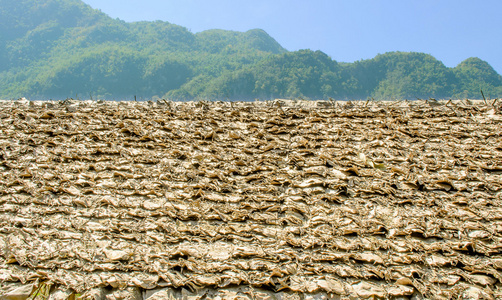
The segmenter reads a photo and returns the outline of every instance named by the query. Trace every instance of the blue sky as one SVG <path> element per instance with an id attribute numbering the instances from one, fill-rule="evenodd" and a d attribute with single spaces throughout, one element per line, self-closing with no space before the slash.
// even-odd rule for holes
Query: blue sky
<path id="1" fill-rule="evenodd" d="M 289 51 L 301 49 L 321 50 L 339 62 L 351 62 L 362 59 L 367 59 L 389 51 L 412 51 L 429 53 L 449 67 L 453 67 L 466 58 L 476 56 L 490 63 L 498 73 L 502 75 L 502 0 L 496 0 L 335 0 L 254 0 L 250 1 L 234 0 L 83 0 L 88 4 L 115 18 L 119 18 L 128 22 L 161 20 L 187 27 L 194 33 L 209 29 L 223 29 L 241 31 L 257 28 L 263 29 Z"/>

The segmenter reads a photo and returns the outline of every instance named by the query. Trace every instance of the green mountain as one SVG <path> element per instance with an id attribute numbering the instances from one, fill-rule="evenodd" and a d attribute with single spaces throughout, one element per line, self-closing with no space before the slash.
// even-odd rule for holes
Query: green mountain
<path id="1" fill-rule="evenodd" d="M 173 99 L 229 99 L 236 100 L 282 98 L 311 98 L 362 99 L 373 97 L 377 99 L 400 98 L 435 98 L 463 97 L 479 98 L 481 89 L 493 98 L 502 96 L 502 77 L 487 63 L 477 58 L 469 58 L 454 68 L 448 68 L 428 54 L 396 52 L 379 55 L 372 59 L 349 63 L 338 63 L 322 52 L 306 50 L 288 52 L 263 30 L 256 29 L 245 32 L 210 30 L 194 34 L 185 28 L 168 22 L 140 22 L 128 23 L 112 18 L 78 0 L 0 0 L 0 98 L 18 98 L 23 96 L 33 99 L 65 98 L 72 97 L 84 98 L 131 99 L 136 95 L 141 98 L 162 97 Z"/>
<path id="2" fill-rule="evenodd" d="M 161 96 L 171 90 L 179 88 L 190 79 L 201 75 L 213 77 L 218 76 L 224 70 L 234 70 L 244 64 L 254 63 L 270 55 L 285 52 L 282 47 L 262 30 L 251 30 L 245 33 L 215 30 L 193 34 L 185 28 L 165 22 L 142 22 L 128 23 L 113 19 L 78 0 L 0 0 L 1 33 L 8 33 L 0 37 L 0 98 L 15 98 L 22 95 L 32 98 L 46 98 L 87 97 L 91 96 L 105 98 L 130 98 L 135 95 L 144 97 Z"/>
<path id="3" fill-rule="evenodd" d="M 358 86 L 359 96 L 370 95 L 376 98 L 426 98 L 430 96 L 451 96 L 454 92 L 456 88 L 456 81 L 450 69 L 430 55 L 422 53 L 418 53 L 392 52 L 377 56 L 372 59 L 354 63 L 351 67 L 352 71 L 353 77 L 357 78 Z"/>
<path id="4" fill-rule="evenodd" d="M 490 96 L 492 98 L 499 98 L 502 94 L 502 77 L 486 62 L 478 58 L 473 57 L 465 60 L 458 65 L 452 70 L 458 83 L 457 95 L 461 98 L 472 97 L 473 91 L 482 90 L 486 96 Z"/>

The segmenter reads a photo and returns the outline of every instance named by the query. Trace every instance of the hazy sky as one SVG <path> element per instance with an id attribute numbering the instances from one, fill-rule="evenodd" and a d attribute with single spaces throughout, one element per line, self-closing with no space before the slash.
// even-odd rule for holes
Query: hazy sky
<path id="1" fill-rule="evenodd" d="M 257 28 L 263 29 L 279 42 L 282 46 L 291 51 L 302 49 L 321 50 L 339 62 L 351 62 L 362 59 L 367 59 L 389 51 L 413 51 L 429 53 L 443 62 L 449 67 L 453 67 L 468 57 L 476 56 L 490 63 L 498 73 L 502 75 L 502 0 L 323 0 L 134 0 L 83 0 L 94 8 L 98 8 L 112 17 L 121 19 L 128 22 L 145 20 L 150 21 L 159 20 L 166 21 L 186 27 L 194 33 L 209 29 L 223 29 L 241 31 Z"/>

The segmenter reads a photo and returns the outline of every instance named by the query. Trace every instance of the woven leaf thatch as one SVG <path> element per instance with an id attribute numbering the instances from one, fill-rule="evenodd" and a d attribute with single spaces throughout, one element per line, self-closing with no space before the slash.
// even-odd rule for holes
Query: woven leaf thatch
<path id="1" fill-rule="evenodd" d="M 0 283 L 4 297 L 30 293 L 42 284 L 52 287 L 51 299 L 65 299 L 78 293 L 89 299 L 165 299 L 182 297 L 236 299 L 327 299 L 412 297 L 442 299 L 493 299 L 501 297 L 502 171 L 501 106 L 453 101 L 432 106 L 425 102 L 310 102 L 282 100 L 256 103 L 153 103 L 76 101 L 52 102 L 7 101 L 0 103 Z"/>

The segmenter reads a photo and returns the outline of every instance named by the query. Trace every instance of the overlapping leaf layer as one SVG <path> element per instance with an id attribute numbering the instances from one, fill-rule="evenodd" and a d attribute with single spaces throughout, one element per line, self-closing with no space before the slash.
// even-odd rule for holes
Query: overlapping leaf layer
<path id="1" fill-rule="evenodd" d="M 187 296 L 217 298 L 306 298 L 324 299 L 408 297 L 490 299 L 501 297 L 502 171 L 501 105 L 497 103 L 447 102 L 314 102 L 278 100 L 270 102 L 244 103 L 214 102 L 160 103 L 69 101 L 64 102 L 10 101 L 0 103 L 0 283 L 4 294 L 17 292 L 13 288 L 44 283 L 54 286 L 63 299 L 75 291 L 90 298 L 125 299 L 156 299 Z"/>

